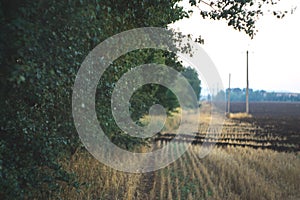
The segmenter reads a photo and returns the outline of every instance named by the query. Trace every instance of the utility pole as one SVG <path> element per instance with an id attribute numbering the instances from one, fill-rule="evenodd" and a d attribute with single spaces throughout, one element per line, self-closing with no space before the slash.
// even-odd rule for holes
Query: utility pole
<path id="1" fill-rule="evenodd" d="M 246 87 L 246 113 L 249 114 L 249 85 L 248 72 L 248 68 L 249 64 L 248 59 L 248 55 L 249 53 L 247 49 L 246 56 L 247 63 L 246 76 L 246 82 L 247 80 Z"/>
<path id="2" fill-rule="evenodd" d="M 231 75 L 229 72 L 229 81 L 228 94 L 228 115 L 230 112 L 230 91 L 231 93 L 230 89 L 231 91 L 230 87 Z"/>

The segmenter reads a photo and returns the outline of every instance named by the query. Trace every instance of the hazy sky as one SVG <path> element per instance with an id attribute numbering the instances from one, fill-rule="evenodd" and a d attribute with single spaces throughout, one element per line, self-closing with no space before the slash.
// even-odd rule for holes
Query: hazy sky
<path id="1" fill-rule="evenodd" d="M 269 91 L 287 91 L 300 93 L 300 0 L 284 0 L 278 6 L 279 9 L 284 8 L 290 8 L 293 6 L 298 6 L 293 15 L 289 15 L 282 19 L 277 19 L 270 14 L 261 17 L 257 24 L 258 32 L 252 41 L 245 33 L 234 30 L 232 27 L 228 27 L 226 21 L 215 21 L 206 19 L 204 20 L 199 16 L 199 12 L 195 11 L 191 18 L 182 20 L 177 22 L 170 27 L 178 29 L 184 33 L 190 33 L 196 36 L 201 35 L 206 43 L 202 46 L 214 62 L 222 78 L 224 87 L 228 88 L 228 74 L 231 73 L 231 86 L 243 88 L 246 86 L 246 50 L 249 49 L 249 76 L 250 88 L 257 89 L 263 89 Z M 185 7 L 189 4 L 184 3 Z"/>

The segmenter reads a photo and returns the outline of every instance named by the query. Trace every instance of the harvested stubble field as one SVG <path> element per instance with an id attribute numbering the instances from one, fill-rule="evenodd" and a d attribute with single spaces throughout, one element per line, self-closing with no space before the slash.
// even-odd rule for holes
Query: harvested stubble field
<path id="1" fill-rule="evenodd" d="M 265 133 L 269 133 L 273 135 L 278 137 L 285 138 L 285 142 L 291 146 L 295 146 L 298 147 L 297 151 L 299 151 L 300 141 L 300 102 L 250 102 L 249 106 L 250 108 L 250 113 L 254 116 L 248 119 L 244 119 L 239 122 L 248 122 L 254 126 L 259 127 L 263 129 Z M 240 102 L 236 102 L 231 104 L 231 112 L 243 112 L 245 108 L 245 103 Z"/>
<path id="2" fill-rule="evenodd" d="M 199 158 L 199 152 L 209 123 L 209 105 L 202 105 L 202 120 L 196 137 L 188 151 L 176 161 L 163 169 L 143 174 L 132 174 L 119 172 L 101 164 L 85 152 L 77 152 L 71 161 L 65 161 L 66 167 L 80 175 L 81 181 L 89 183 L 77 191 L 67 186 L 62 186 L 63 194 L 67 199 L 151 199 L 229 199 L 251 199 L 255 200 L 260 199 L 300 199 L 300 163 L 299 140 L 300 129 L 299 124 L 300 112 L 296 113 L 300 108 L 299 104 L 282 105 L 272 104 L 249 104 L 253 117 L 249 119 L 226 119 L 221 133 L 218 138 L 214 136 L 209 139 L 217 144 L 205 158 Z M 163 133 L 157 135 L 152 148 L 159 148 L 166 144 L 175 136 L 168 131 L 168 127 L 175 126 L 178 121 L 175 116 L 166 122 L 166 127 Z M 183 140 L 177 141 L 176 148 L 167 149 L 176 153 L 189 138 L 187 135 Z M 242 112 L 242 104 L 237 103 L 231 107 L 238 112 Z M 288 106 L 293 113 L 289 113 L 286 108 L 281 110 L 283 115 L 274 112 L 280 112 L 279 106 Z"/>

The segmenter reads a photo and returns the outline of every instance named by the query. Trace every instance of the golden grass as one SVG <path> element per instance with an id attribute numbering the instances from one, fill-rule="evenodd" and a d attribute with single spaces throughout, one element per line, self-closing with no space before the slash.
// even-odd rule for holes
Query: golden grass
<path id="1" fill-rule="evenodd" d="M 208 156 L 203 159 L 198 158 L 200 146 L 193 146 L 178 160 L 166 168 L 156 172 L 154 183 L 162 183 L 167 184 L 167 187 L 156 184 L 152 190 L 157 192 L 152 194 L 150 199 L 162 199 L 171 197 L 174 199 L 212 199 L 216 200 L 247 199 L 267 199 L 271 200 L 280 199 L 300 199 L 300 188 L 299 184 L 300 176 L 300 156 L 299 152 L 279 152 L 268 149 L 256 149 L 248 147 L 236 147 L 228 145 L 225 147 L 215 147 Z M 241 144 L 261 146 L 266 146 L 270 145 L 269 141 L 276 140 L 285 140 L 276 136 L 269 135 L 261 136 L 256 136 L 255 131 L 260 127 L 254 127 L 249 123 L 238 123 L 232 119 L 227 119 L 224 125 L 222 134 L 220 135 L 221 141 L 236 144 Z M 201 116 L 203 122 L 209 123 L 209 116 L 207 113 Z M 239 139 L 248 139 L 253 141 L 239 141 Z M 257 143 L 262 140 L 266 141 L 262 143 Z M 180 144 L 178 144 L 176 149 L 180 148 Z M 169 191 L 175 191 L 171 195 Z M 237 115 L 239 118 L 245 116 Z M 170 176 L 171 174 L 175 177 Z"/>
<path id="2" fill-rule="evenodd" d="M 162 133 L 166 132 L 170 133 L 174 133 L 178 128 L 182 124 L 186 125 L 193 124 L 199 124 L 199 132 L 206 132 L 206 130 L 212 119 L 211 110 L 211 108 L 209 104 L 203 104 L 199 110 L 200 116 L 193 110 L 187 110 L 183 111 L 181 108 L 177 108 L 174 113 L 173 112 L 171 116 L 168 116 L 166 120 L 164 122 L 164 118 L 161 116 L 154 116 L 154 120 L 158 123 L 164 123 L 164 125 L 161 131 Z M 140 119 L 140 122 L 145 125 L 146 125 L 150 122 L 151 118 L 149 116 L 145 116 Z M 187 118 L 181 120 L 181 118 L 184 111 L 184 115 Z"/>
<path id="3" fill-rule="evenodd" d="M 227 113 L 227 117 L 231 119 L 239 119 L 248 118 L 252 118 L 252 115 L 248 113 Z"/>
<path id="4" fill-rule="evenodd" d="M 225 148 L 215 148 L 208 157 L 202 161 L 205 166 L 210 172 L 208 176 L 212 177 L 213 182 L 221 186 L 218 192 L 219 196 L 223 199 L 228 199 L 225 197 L 232 195 L 241 199 L 295 199 L 299 198 L 298 190 L 299 192 L 300 168 L 299 170 L 300 162 L 299 155 L 292 153 L 277 152 L 270 150 L 256 150 L 251 148 L 233 147 L 229 147 Z M 197 152 L 197 146 L 194 150 Z"/>
<path id="5" fill-rule="evenodd" d="M 77 174 L 81 183 L 85 182 L 88 184 L 82 186 L 79 192 L 67 185 L 61 185 L 62 192 L 61 199 L 146 199 L 191 199 L 224 200 L 245 199 L 249 200 L 264 199 L 268 200 L 283 199 L 291 200 L 300 199 L 300 188 L 299 184 L 300 176 L 300 152 L 293 153 L 279 152 L 271 150 L 254 149 L 249 147 L 234 147 L 229 145 L 225 147 L 215 147 L 208 156 L 202 159 L 198 158 L 200 146 L 193 146 L 179 159 L 167 167 L 154 172 L 153 178 L 145 179 L 146 174 L 133 174 L 120 172 L 110 168 L 100 163 L 96 160 L 86 151 L 78 152 L 69 160 L 61 161 L 66 169 Z M 285 139 L 269 135 L 259 137 L 255 135 L 255 130 L 260 129 L 248 123 L 238 123 L 231 119 L 227 119 L 224 124 L 222 134 L 220 134 L 221 141 L 238 144 L 261 145 L 257 142 L 264 140 L 267 142 L 263 145 L 268 145 L 268 141 Z M 200 114 L 200 128 L 204 134 L 211 119 L 210 110 L 208 106 L 204 105 Z M 163 131 L 168 132 L 178 126 L 180 122 L 180 109 L 179 112 L 167 119 Z M 169 148 L 168 151 L 174 151 L 178 152 L 182 146 L 179 142 L 175 148 Z M 144 124 L 148 122 L 149 118 L 145 117 L 141 120 Z M 158 143 L 155 145 L 159 148 L 167 143 Z M 192 119 L 197 119 L 199 116 L 190 115 Z M 236 117 L 240 118 L 244 115 L 238 113 Z M 160 115 L 155 117 L 159 120 L 163 119 Z M 249 141 L 239 141 L 239 139 L 249 139 Z M 149 152 L 147 148 L 142 152 Z M 152 182 L 146 184 L 144 180 Z"/>
<path id="6" fill-rule="evenodd" d="M 299 199 L 300 161 L 299 153 L 292 153 L 278 152 L 271 150 L 265 150 L 249 148 L 227 146 L 226 148 L 220 147 L 214 148 L 210 154 L 202 160 L 197 157 L 200 150 L 200 146 L 192 146 L 188 152 L 183 155 L 180 159 L 166 168 L 155 172 L 155 182 L 160 184 L 154 186 L 156 193 L 152 193 L 151 199 L 210 199 L 219 200 L 245 199 L 249 200 L 264 199 L 268 200 L 285 199 L 292 200 Z"/>
<path id="7" fill-rule="evenodd" d="M 166 121 L 164 118 L 164 117 L 158 115 L 153 117 L 156 123 L 164 123 L 163 130 L 162 128 L 161 132 L 171 132 L 175 130 L 179 127 L 181 120 L 181 114 L 182 110 L 179 108 L 177 108 L 173 114 L 172 112 L 172 116 L 167 117 Z M 151 118 L 151 117 L 147 115 L 141 118 L 140 121 L 142 124 L 146 125 L 150 122 Z"/>
<path id="8" fill-rule="evenodd" d="M 142 182 L 142 174 L 136 174 L 121 172 L 104 165 L 98 161 L 90 154 L 86 151 L 80 151 L 82 152 L 77 152 L 72 156 L 71 160 L 65 160 L 61 161 L 65 169 L 76 174 L 77 174 L 80 183 L 85 183 L 77 191 L 74 187 L 63 184 L 61 186 L 61 192 L 60 196 L 64 199 L 84 199 L 88 200 L 97 199 L 124 199 L 128 200 L 135 199 L 140 199 L 142 195 L 137 188 Z M 146 152 L 146 148 L 141 151 Z"/>

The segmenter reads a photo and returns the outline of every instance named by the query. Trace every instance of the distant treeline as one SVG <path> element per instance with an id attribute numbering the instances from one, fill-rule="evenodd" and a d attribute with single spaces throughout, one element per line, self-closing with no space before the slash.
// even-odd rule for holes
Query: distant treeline
<path id="1" fill-rule="evenodd" d="M 264 90 L 257 90 L 249 89 L 249 101 L 289 101 L 293 102 L 296 101 L 300 101 L 300 93 L 277 92 L 268 92 Z M 233 89 L 230 89 L 230 100 L 233 101 L 245 101 L 246 95 L 246 89 L 235 88 L 231 88 Z M 229 89 L 226 89 L 226 93 L 222 90 L 217 93 L 217 95 L 213 96 L 216 100 L 227 99 L 228 95 Z M 208 100 L 212 97 L 208 96 Z"/>

